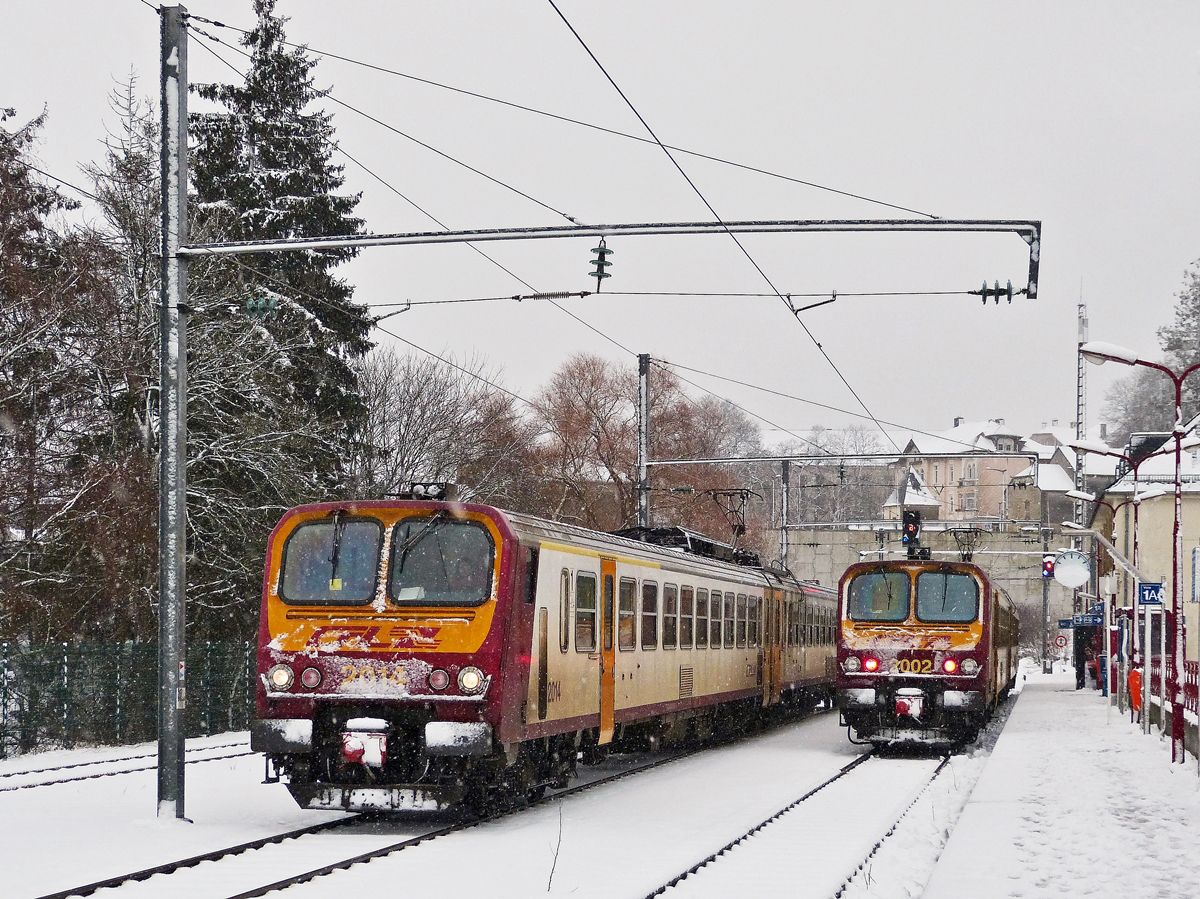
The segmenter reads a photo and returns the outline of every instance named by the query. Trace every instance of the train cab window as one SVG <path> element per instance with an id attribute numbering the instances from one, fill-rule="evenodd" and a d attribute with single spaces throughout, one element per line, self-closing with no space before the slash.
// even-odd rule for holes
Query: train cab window
<path id="1" fill-rule="evenodd" d="M 339 512 L 333 516 L 301 524 L 291 533 L 284 548 L 281 580 L 279 590 L 281 598 L 288 604 L 321 605 L 365 604 L 374 598 L 383 532 L 382 522 L 373 518 L 350 518 Z"/>
<path id="2" fill-rule="evenodd" d="M 594 652 L 596 648 L 597 610 L 597 579 L 594 573 L 579 572 L 576 577 L 575 626 L 575 648 L 577 652 Z"/>
<path id="3" fill-rule="evenodd" d="M 865 622 L 901 622 L 907 619 L 909 613 L 911 585 L 907 573 L 894 571 L 871 571 L 856 576 L 851 580 L 848 593 L 848 612 L 851 620 Z"/>
<path id="4" fill-rule="evenodd" d="M 658 644 L 658 585 L 653 582 L 643 582 L 642 595 L 641 648 L 647 650 L 657 649 Z"/>
<path id="5" fill-rule="evenodd" d="M 663 606 L 663 626 L 662 643 L 664 649 L 676 649 L 678 637 L 678 589 L 676 585 L 668 584 L 663 586 L 662 594 Z"/>
<path id="6" fill-rule="evenodd" d="M 565 652 L 569 649 L 570 631 L 570 571 L 564 567 L 560 572 L 559 625 L 560 652 Z"/>
<path id="7" fill-rule="evenodd" d="M 697 589 L 696 596 L 695 647 L 700 650 L 708 647 L 708 614 L 709 604 L 708 591 L 704 589 Z"/>
<path id="8" fill-rule="evenodd" d="M 694 629 L 694 592 L 691 586 L 681 586 L 680 593 L 679 644 L 681 649 L 691 649 L 693 645 Z"/>
<path id="9" fill-rule="evenodd" d="M 723 645 L 727 648 L 733 648 L 735 644 L 735 597 L 733 593 L 724 593 L 724 641 Z"/>
<path id="10" fill-rule="evenodd" d="M 948 572 L 926 571 L 917 576 L 917 618 L 923 622 L 936 623 L 964 623 L 976 620 L 978 613 L 979 588 L 977 580 L 967 574 Z"/>
<path id="11" fill-rule="evenodd" d="M 389 580 L 389 594 L 393 604 L 423 606 L 435 605 L 480 606 L 490 598 L 493 584 L 494 548 L 491 535 L 480 522 L 450 518 L 439 511 L 430 516 L 413 517 L 401 520 L 396 526 L 393 534 Z"/>
<path id="12" fill-rule="evenodd" d="M 637 589 L 636 580 L 629 578 L 620 578 L 618 593 L 618 648 L 623 651 L 633 651 L 636 647 L 636 593 Z"/>

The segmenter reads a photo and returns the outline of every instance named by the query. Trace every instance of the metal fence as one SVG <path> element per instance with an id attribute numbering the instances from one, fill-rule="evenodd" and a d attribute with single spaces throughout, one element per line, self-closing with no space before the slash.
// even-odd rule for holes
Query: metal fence
<path id="1" fill-rule="evenodd" d="M 88 745 L 116 745 L 154 740 L 157 735 L 158 646 L 135 643 L 24 647 L 0 643 L 0 758 L 32 751 Z M 185 735 L 191 737 L 249 728 L 254 712 L 255 657 L 253 643 L 198 642 L 187 648 L 187 705 L 184 720 Z"/>

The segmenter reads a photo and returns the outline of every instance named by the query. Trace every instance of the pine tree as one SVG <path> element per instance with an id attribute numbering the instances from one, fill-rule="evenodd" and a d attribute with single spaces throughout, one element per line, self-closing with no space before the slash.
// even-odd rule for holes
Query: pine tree
<path id="1" fill-rule="evenodd" d="M 274 15 L 275 0 L 254 0 L 259 24 L 242 39 L 252 58 L 244 86 L 215 84 L 198 87 L 199 95 L 224 107 L 224 111 L 191 115 L 193 200 L 190 211 L 193 237 L 206 240 L 260 240 L 360 234 L 364 222 L 353 215 L 360 196 L 337 193 L 344 185 L 343 168 L 332 162 L 335 145 L 331 115 L 323 111 L 305 111 L 319 96 L 312 75 L 315 64 L 303 47 L 288 48 L 284 33 L 285 19 Z M 350 361 L 368 351 L 371 322 L 364 308 L 351 303 L 353 287 L 333 273 L 337 265 L 357 255 L 354 248 L 333 250 L 277 252 L 208 265 L 209 290 L 230 293 L 245 303 L 255 299 L 279 310 L 267 327 L 283 341 L 296 346 L 287 386 L 292 402 L 321 422 L 334 440 L 346 440 L 364 414 Z M 334 457 L 320 461 L 321 474 L 328 487 L 336 486 L 341 472 Z"/>

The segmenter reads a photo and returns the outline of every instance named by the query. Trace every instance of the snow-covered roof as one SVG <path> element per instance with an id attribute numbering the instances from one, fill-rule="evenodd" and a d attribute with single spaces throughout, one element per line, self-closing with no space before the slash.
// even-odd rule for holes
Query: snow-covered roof
<path id="1" fill-rule="evenodd" d="M 919 473 L 914 468 L 910 467 L 903 482 L 894 489 L 892 493 L 884 504 L 884 508 L 903 506 L 907 508 L 940 508 L 940 503 L 929 488 Z"/>
<path id="2" fill-rule="evenodd" d="M 908 451 L 917 453 L 946 454 L 985 452 L 999 452 L 997 441 L 1001 437 L 1011 438 L 1019 449 L 1024 441 L 1023 436 L 1001 419 L 990 419 L 985 421 L 967 422 L 960 421 L 955 427 L 945 431 L 929 433 L 912 433 L 908 441 Z"/>

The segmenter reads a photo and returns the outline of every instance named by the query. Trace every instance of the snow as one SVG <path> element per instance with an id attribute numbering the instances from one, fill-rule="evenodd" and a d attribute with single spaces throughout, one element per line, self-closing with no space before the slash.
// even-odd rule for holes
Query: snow
<path id="1" fill-rule="evenodd" d="M 1092 690 L 1075 691 L 1071 672 L 1044 676 L 1025 667 L 1026 684 L 992 752 L 986 744 L 954 756 L 929 786 L 922 786 L 939 759 L 919 756 L 869 760 L 668 890 L 670 896 L 832 895 L 840 886 L 845 897 L 1020 897 L 1188 895 L 1200 880 L 1200 785 L 1195 757 L 1172 767 L 1169 743 L 1140 731 Z M 561 896 L 642 897 L 712 855 L 831 776 L 863 751 L 849 743 L 834 713 L 824 714 L 435 840 L 287 891 L 294 897 L 387 893 L 403 882 L 407 895 Z M 154 770 L 0 793 L 0 865 L 6 873 L 5 897 L 32 897 L 335 817 L 337 813 L 301 811 L 281 784 L 262 784 L 262 756 L 246 756 L 187 765 L 187 823 L 155 818 Z M 265 861 L 292 872 L 387 846 L 446 823 L 409 814 L 377 825 L 283 844 L 126 888 L 150 896 L 230 895 L 260 883 Z M 8 774 L 33 767 L 94 762 L 153 749 L 153 745 L 118 749 L 63 751 L 0 761 L 0 783 L 16 783 Z M 188 744 L 212 755 L 238 735 L 223 735 Z"/>

